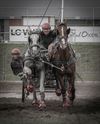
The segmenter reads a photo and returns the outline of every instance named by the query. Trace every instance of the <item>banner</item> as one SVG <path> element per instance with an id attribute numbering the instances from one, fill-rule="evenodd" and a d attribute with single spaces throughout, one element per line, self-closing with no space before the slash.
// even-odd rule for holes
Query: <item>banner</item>
<path id="1" fill-rule="evenodd" d="M 81 27 L 77 26 L 79 27 L 70 26 L 71 32 L 70 32 L 68 40 L 71 42 L 100 42 L 100 27 L 86 27 L 88 26 Z M 29 28 L 26 26 L 10 26 L 10 35 L 9 33 L 10 38 L 9 40 L 14 42 L 15 41 L 27 41 L 28 39 L 28 32 Z M 32 28 L 31 26 L 31 30 L 37 30 L 37 27 L 33 26 Z"/>
<path id="2" fill-rule="evenodd" d="M 29 31 L 30 29 L 33 31 L 37 30 L 37 27 L 33 26 L 35 27 L 29 27 L 31 28 L 29 29 L 27 26 L 10 26 L 10 32 L 9 30 L 10 35 L 10 39 L 9 40 L 14 42 L 15 41 L 28 41 L 28 37 Z"/>
<path id="3" fill-rule="evenodd" d="M 72 26 L 74 27 L 70 27 L 71 31 L 69 37 L 69 41 L 72 42 L 100 42 L 100 27 L 86 27 L 88 26 L 80 27 L 76 27 Z"/>

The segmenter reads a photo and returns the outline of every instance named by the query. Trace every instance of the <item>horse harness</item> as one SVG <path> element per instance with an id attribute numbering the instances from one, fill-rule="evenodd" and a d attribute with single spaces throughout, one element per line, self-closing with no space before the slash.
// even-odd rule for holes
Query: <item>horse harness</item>
<path id="1" fill-rule="evenodd" d="M 68 66 L 74 63 L 75 63 L 76 59 L 73 55 L 73 50 L 69 45 L 70 49 L 70 53 L 71 55 L 69 59 L 65 61 L 66 60 L 62 61 L 64 60 L 51 60 L 50 62 L 45 59 L 44 58 L 45 55 L 42 55 L 41 51 L 38 51 L 36 55 L 33 56 L 29 48 L 28 51 L 28 56 L 25 57 L 24 61 L 29 60 L 33 61 L 34 64 L 40 61 L 41 62 L 45 64 L 50 65 L 52 67 L 58 69 L 56 70 L 64 71 L 60 68 L 63 66 L 66 67 L 64 66 Z M 57 43 L 54 43 L 55 47 L 54 52 L 56 52 L 57 48 Z M 41 46 L 36 46 L 39 47 Z"/>
<path id="2" fill-rule="evenodd" d="M 68 66 L 76 62 L 76 59 L 75 54 L 73 50 L 74 49 L 72 49 L 70 44 L 68 44 L 69 48 L 70 55 L 72 55 L 67 59 L 69 60 L 52 60 L 54 59 L 51 60 L 54 65 L 59 65 L 57 66 L 63 65 L 64 66 Z M 51 48 L 55 51 L 54 52 L 52 56 L 53 57 L 57 50 L 58 45 L 59 45 L 57 41 L 55 44 L 54 42 L 54 48 Z"/>

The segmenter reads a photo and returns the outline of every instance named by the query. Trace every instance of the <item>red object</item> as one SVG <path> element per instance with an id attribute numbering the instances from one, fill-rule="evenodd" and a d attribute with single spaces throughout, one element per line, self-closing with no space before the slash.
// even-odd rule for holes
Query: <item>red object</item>
<path id="1" fill-rule="evenodd" d="M 33 86 L 34 85 L 31 84 L 27 85 L 26 89 L 27 91 L 32 93 L 33 91 Z"/>

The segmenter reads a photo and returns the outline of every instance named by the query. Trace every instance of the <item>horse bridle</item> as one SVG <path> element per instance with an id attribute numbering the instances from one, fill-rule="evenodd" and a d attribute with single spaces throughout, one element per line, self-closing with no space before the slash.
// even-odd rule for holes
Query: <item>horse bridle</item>
<path id="1" fill-rule="evenodd" d="M 36 57 L 40 55 L 40 45 L 36 44 L 35 44 L 29 47 L 29 54 L 34 57 Z M 37 47 L 36 53 L 34 52 L 33 52 L 32 48 L 34 47 Z"/>
<path id="2" fill-rule="evenodd" d="M 65 47 L 66 48 L 68 46 L 67 37 L 62 36 L 64 37 L 58 36 L 58 40 L 60 41 L 57 42 L 58 46 L 62 47 L 61 48 Z"/>
<path id="3" fill-rule="evenodd" d="M 68 45 L 67 40 L 68 36 L 66 31 L 67 29 L 64 31 L 64 27 L 62 26 L 60 30 L 59 28 L 59 35 L 58 36 L 59 40 L 60 44 L 59 42 L 60 46 L 64 47 L 62 46 L 66 45 L 67 48 L 67 43 Z M 63 25 L 63 24 L 62 23 L 62 25 Z"/>

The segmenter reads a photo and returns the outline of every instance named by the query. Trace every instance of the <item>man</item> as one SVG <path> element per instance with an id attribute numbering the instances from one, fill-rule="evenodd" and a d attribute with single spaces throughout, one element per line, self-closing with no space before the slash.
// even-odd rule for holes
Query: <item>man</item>
<path id="1" fill-rule="evenodd" d="M 23 56 L 22 58 L 20 49 L 16 48 L 14 48 L 13 50 L 12 48 L 11 55 L 12 55 L 11 68 L 13 72 L 14 75 L 18 75 L 19 73 L 23 71 Z"/>
<path id="2" fill-rule="evenodd" d="M 47 50 L 48 48 L 48 46 L 53 42 L 56 37 L 57 34 L 55 30 L 51 30 L 51 27 L 49 23 L 44 23 L 42 26 L 42 31 L 40 33 L 39 39 L 39 43 L 45 47 Z"/>
<path id="3" fill-rule="evenodd" d="M 48 46 L 53 42 L 56 37 L 56 32 L 53 30 L 51 30 L 51 27 L 49 23 L 44 23 L 42 26 L 42 30 L 39 34 L 39 44 L 43 46 L 44 48 L 48 49 Z M 39 106 L 40 107 L 46 107 L 45 100 L 44 86 L 45 74 L 45 68 L 44 63 L 40 63 L 42 64 L 42 67 L 40 73 L 40 88 L 41 102 Z"/>

